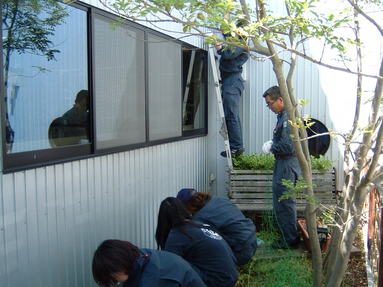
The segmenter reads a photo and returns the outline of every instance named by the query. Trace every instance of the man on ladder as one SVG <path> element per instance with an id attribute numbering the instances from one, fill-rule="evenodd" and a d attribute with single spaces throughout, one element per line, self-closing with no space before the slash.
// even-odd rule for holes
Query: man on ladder
<path id="1" fill-rule="evenodd" d="M 243 143 L 241 122 L 240 119 L 240 102 L 244 87 L 244 82 L 242 75 L 243 66 L 247 61 L 249 57 L 248 51 L 242 48 L 236 47 L 226 47 L 220 43 L 216 43 L 215 46 L 217 52 L 220 56 L 219 67 L 221 79 L 222 100 L 230 146 L 231 157 L 235 157 L 238 156 L 244 152 Z M 227 157 L 227 151 L 220 152 L 222 157 Z M 243 22 L 237 23 L 237 27 L 243 26 Z M 224 35 L 225 39 L 228 35 Z"/>

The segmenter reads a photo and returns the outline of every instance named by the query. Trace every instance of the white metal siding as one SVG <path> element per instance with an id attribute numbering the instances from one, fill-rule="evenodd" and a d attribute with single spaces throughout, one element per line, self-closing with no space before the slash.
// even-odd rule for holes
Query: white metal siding
<path id="1" fill-rule="evenodd" d="M 142 247 L 155 248 L 154 232 L 156 227 L 157 213 L 160 202 L 167 196 L 174 196 L 181 187 L 193 187 L 199 190 L 208 190 L 207 147 L 207 136 L 193 139 L 78 161 L 3 175 L 0 196 L 0 287 L 37 286 L 95 286 L 91 274 L 91 261 L 94 250 L 101 241 L 110 238 L 128 240 Z"/>

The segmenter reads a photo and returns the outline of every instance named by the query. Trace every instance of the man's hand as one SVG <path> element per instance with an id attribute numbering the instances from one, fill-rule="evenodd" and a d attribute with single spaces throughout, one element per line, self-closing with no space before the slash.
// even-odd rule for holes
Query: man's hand
<path id="1" fill-rule="evenodd" d="M 270 151 L 273 143 L 272 140 L 268 140 L 270 141 L 265 142 L 262 147 L 262 149 L 263 153 L 268 154 L 269 154 L 272 152 Z"/>

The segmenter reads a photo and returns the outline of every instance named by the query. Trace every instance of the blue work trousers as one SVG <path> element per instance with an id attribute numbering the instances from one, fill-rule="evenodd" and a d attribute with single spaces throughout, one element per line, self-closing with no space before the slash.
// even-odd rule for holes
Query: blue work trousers
<path id="1" fill-rule="evenodd" d="M 279 227 L 282 233 L 283 237 L 287 243 L 291 243 L 295 242 L 298 236 L 297 229 L 297 217 L 296 204 L 295 199 L 290 198 L 279 201 L 279 199 L 287 189 L 282 183 L 282 179 L 290 180 L 295 184 L 300 174 L 300 171 L 296 157 L 288 159 L 277 159 L 275 162 L 273 177 L 272 189 L 273 193 L 273 204 L 274 212 L 276 216 Z"/>
<path id="2" fill-rule="evenodd" d="M 223 91 L 222 94 L 223 105 L 226 123 L 227 128 L 228 132 L 230 147 L 232 149 L 239 149 L 243 148 L 242 130 L 240 118 L 240 103 L 242 91 L 237 88 L 227 91 Z"/>

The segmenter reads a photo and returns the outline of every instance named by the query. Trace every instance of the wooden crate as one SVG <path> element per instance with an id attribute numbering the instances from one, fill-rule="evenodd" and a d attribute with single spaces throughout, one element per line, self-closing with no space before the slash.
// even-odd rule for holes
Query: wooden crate
<path id="1" fill-rule="evenodd" d="M 241 210 L 258 211 L 272 210 L 272 183 L 273 171 L 239 170 L 231 170 L 230 175 L 229 197 Z M 313 184 L 315 184 L 314 191 L 316 198 L 321 204 L 330 205 L 336 204 L 336 187 L 335 170 L 313 170 Z M 297 210 L 304 210 L 306 202 L 303 198 L 297 198 Z"/>

